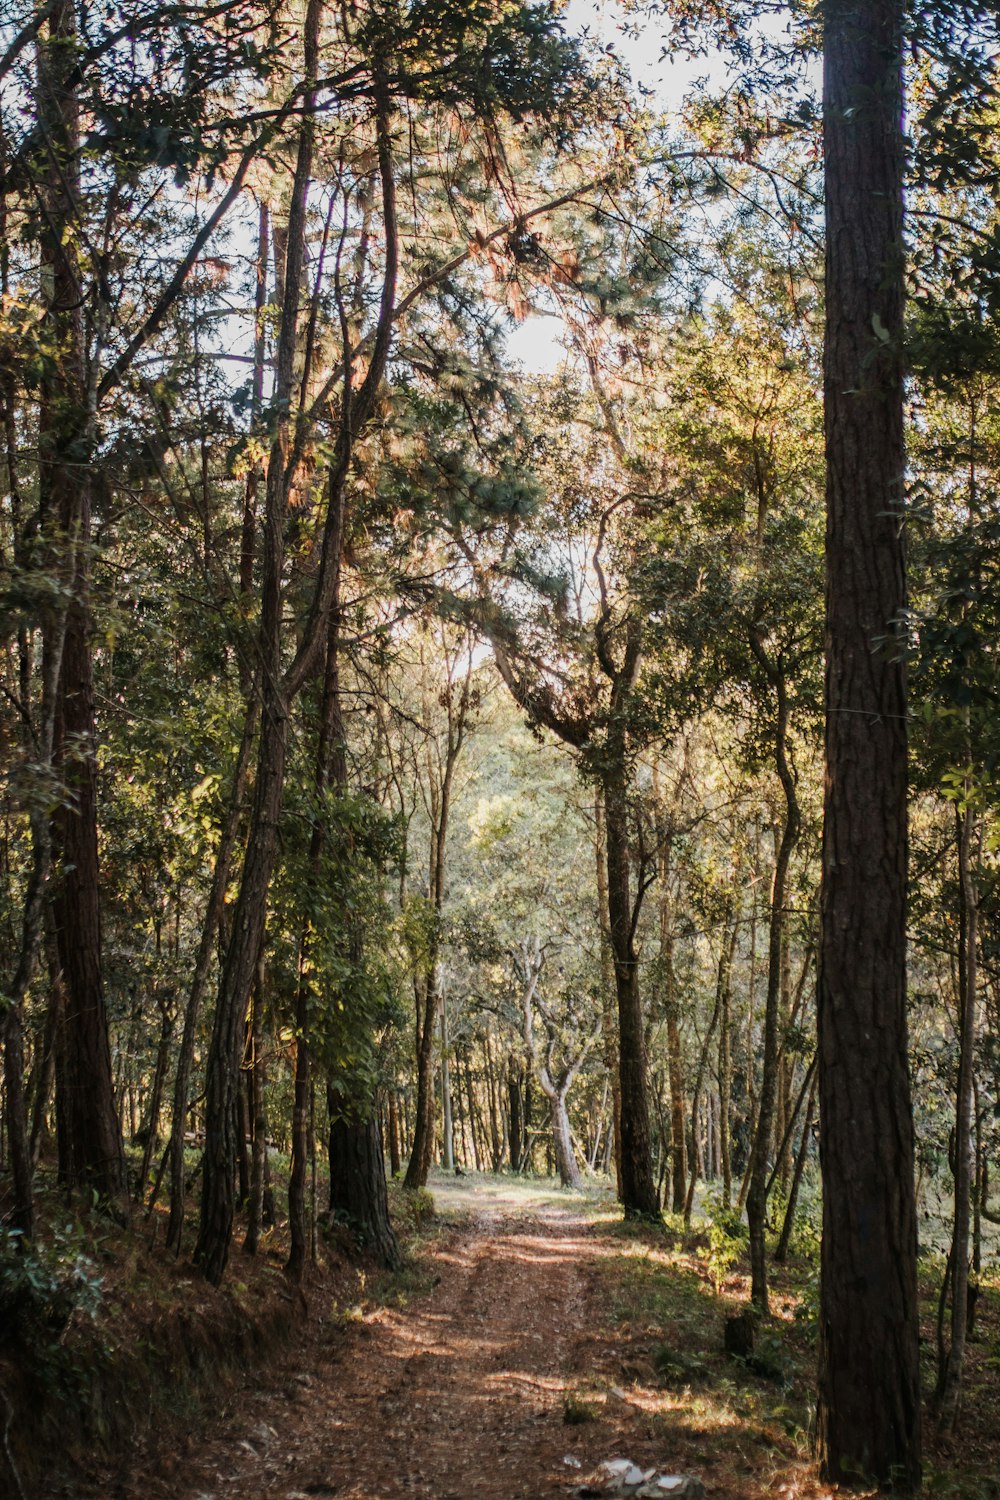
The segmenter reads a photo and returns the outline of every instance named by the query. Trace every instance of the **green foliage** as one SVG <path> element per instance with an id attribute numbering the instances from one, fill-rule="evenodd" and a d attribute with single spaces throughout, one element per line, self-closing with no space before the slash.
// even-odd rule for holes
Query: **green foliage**
<path id="1" fill-rule="evenodd" d="M 431 1192 L 425 1188 L 410 1189 L 399 1186 L 391 1192 L 392 1217 L 394 1225 L 404 1236 L 418 1234 L 426 1229 L 434 1222 L 436 1215 L 435 1201 Z"/>
<path id="2" fill-rule="evenodd" d="M 19 1230 L 0 1231 L 0 1337 L 25 1344 L 51 1344 L 61 1339 L 76 1315 L 94 1320 L 103 1302 L 103 1278 L 97 1274 L 97 1266 L 85 1249 L 87 1242 L 79 1226 L 71 1222 L 53 1226 L 46 1241 L 25 1242 Z"/>
<path id="3" fill-rule="evenodd" d="M 712 1283 L 717 1293 L 721 1291 L 727 1277 L 735 1264 L 749 1252 L 749 1231 L 740 1212 L 733 1208 L 726 1208 L 718 1196 L 710 1194 L 705 1201 L 704 1208 L 707 1218 L 707 1230 L 708 1246 L 707 1266 Z"/>
<path id="4" fill-rule="evenodd" d="M 563 1402 L 563 1423 L 572 1426 L 585 1424 L 595 1420 L 596 1414 L 594 1405 L 579 1393 L 575 1391 L 569 1390 L 564 1393 Z"/>
<path id="5" fill-rule="evenodd" d="M 708 1377 L 708 1367 L 703 1359 L 685 1350 L 679 1350 L 666 1343 L 655 1344 L 652 1350 L 652 1358 L 661 1382 L 665 1388 L 673 1390 L 682 1389 L 703 1383 Z"/>
<path id="6" fill-rule="evenodd" d="M 393 939 L 393 919 L 386 893 L 386 868 L 400 858 L 399 824 L 369 797 L 332 789 L 319 798 L 292 787 L 288 799 L 288 836 L 275 902 L 277 919 L 272 930 L 272 984 L 280 1010 L 290 1020 L 298 996 L 304 993 L 307 1007 L 307 1037 L 312 1051 L 325 1068 L 335 1072 L 341 1092 L 367 1102 L 379 1078 L 375 1039 L 382 1030 L 402 1022 L 400 962 Z M 323 829 L 317 850 L 315 829 Z"/>

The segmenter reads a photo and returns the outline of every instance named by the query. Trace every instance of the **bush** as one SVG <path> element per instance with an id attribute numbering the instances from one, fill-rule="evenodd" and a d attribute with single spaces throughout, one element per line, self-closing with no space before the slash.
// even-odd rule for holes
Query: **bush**
<path id="1" fill-rule="evenodd" d="M 0 1338 L 9 1341 L 32 1342 L 40 1337 L 51 1342 L 60 1339 L 76 1314 L 94 1319 L 101 1305 L 103 1278 L 97 1275 L 95 1262 L 85 1252 L 83 1231 L 71 1223 L 52 1228 L 48 1242 L 26 1242 L 19 1230 L 0 1231 Z"/>
<path id="2" fill-rule="evenodd" d="M 707 1236 L 709 1249 L 707 1259 L 708 1272 L 716 1293 L 720 1293 L 728 1273 L 737 1262 L 748 1253 L 748 1229 L 738 1211 L 724 1206 L 719 1198 L 710 1195 L 705 1201 L 704 1207 L 708 1220 Z"/>

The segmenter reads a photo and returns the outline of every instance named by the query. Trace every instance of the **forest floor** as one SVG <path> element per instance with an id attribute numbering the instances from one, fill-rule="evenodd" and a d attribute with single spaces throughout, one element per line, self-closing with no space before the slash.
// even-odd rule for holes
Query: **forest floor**
<path id="1" fill-rule="evenodd" d="M 247 1379 L 206 1427 L 132 1453 L 127 1468 L 61 1493 L 107 1500 L 303 1500 L 307 1497 L 532 1500 L 576 1493 L 606 1459 L 625 1458 L 663 1473 L 697 1475 L 717 1500 L 829 1496 L 810 1470 L 807 1433 L 815 1356 L 813 1336 L 801 1312 L 804 1295 L 801 1271 L 776 1275 L 772 1321 L 759 1340 L 756 1370 L 727 1358 L 723 1351 L 723 1315 L 745 1307 L 747 1287 L 739 1267 L 714 1268 L 704 1240 L 621 1225 L 607 1196 L 569 1193 L 511 1179 L 432 1180 L 437 1217 L 411 1249 L 408 1271 L 343 1303 L 319 1279 L 311 1289 L 309 1329 L 292 1348 Z M 956 1477 L 948 1454 L 932 1472 L 935 1493 L 966 1498 L 996 1496 L 997 1452 L 978 1419 L 972 1448 L 963 1448 L 964 1475 Z M 990 1326 L 984 1363 L 997 1347 L 995 1292 L 982 1298 Z"/>

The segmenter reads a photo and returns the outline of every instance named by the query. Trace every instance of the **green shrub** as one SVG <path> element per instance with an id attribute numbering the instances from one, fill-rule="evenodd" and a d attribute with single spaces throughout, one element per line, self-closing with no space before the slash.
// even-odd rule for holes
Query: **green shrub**
<path id="1" fill-rule="evenodd" d="M 735 1209 L 725 1207 L 717 1196 L 708 1196 L 705 1201 L 704 1208 L 708 1219 L 707 1232 L 708 1245 L 707 1268 L 714 1288 L 719 1294 L 729 1272 L 736 1263 L 747 1254 L 749 1245 L 748 1230 L 740 1213 Z"/>
<path id="2" fill-rule="evenodd" d="M 59 1340 L 76 1314 L 94 1319 L 102 1303 L 103 1278 L 98 1275 L 95 1263 L 85 1252 L 85 1238 L 79 1226 L 70 1223 L 63 1226 L 54 1226 L 47 1241 L 26 1242 L 19 1230 L 0 1231 L 0 1337 L 10 1341 Z"/>

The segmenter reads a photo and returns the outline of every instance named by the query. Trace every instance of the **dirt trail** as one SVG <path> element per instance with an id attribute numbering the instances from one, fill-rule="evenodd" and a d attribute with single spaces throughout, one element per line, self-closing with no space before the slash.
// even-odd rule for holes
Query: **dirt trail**
<path id="1" fill-rule="evenodd" d="M 593 1364 L 591 1329 L 600 1287 L 595 1261 L 602 1251 L 579 1211 L 545 1204 L 514 1210 L 500 1199 L 474 1212 L 434 1254 L 439 1281 L 428 1296 L 414 1298 L 403 1310 L 381 1309 L 345 1329 L 342 1319 L 320 1323 L 279 1372 L 277 1388 L 243 1391 L 226 1423 L 177 1458 L 137 1465 L 117 1494 L 132 1500 L 212 1500 L 338 1496 L 338 1500 L 380 1500 L 400 1496 L 455 1500 L 468 1496 L 508 1500 L 567 1492 L 582 1476 L 562 1461 L 567 1454 L 579 1455 L 585 1468 L 606 1453 L 607 1432 L 597 1454 L 585 1450 L 599 1442 L 597 1432 L 564 1424 L 564 1394 L 577 1371 Z"/>

